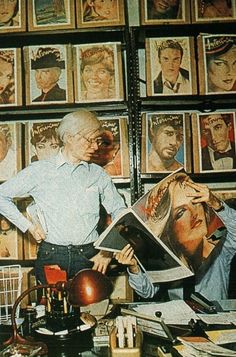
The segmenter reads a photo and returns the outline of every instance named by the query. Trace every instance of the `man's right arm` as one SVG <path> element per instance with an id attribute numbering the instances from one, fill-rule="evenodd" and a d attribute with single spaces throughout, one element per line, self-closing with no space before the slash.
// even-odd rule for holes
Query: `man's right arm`
<path id="1" fill-rule="evenodd" d="M 33 175 L 30 172 L 29 168 L 26 168 L 18 173 L 18 174 L 0 185 L 0 213 L 4 216 L 16 226 L 23 232 L 25 232 L 30 228 L 32 228 L 32 222 L 25 217 L 19 210 L 13 200 L 15 198 L 25 197 L 29 196 L 29 192 L 32 185 L 32 179 Z"/>

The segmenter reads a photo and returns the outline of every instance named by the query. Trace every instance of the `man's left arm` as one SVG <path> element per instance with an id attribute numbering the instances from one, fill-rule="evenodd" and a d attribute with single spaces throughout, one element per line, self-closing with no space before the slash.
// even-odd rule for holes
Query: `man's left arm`
<path id="1" fill-rule="evenodd" d="M 117 190 L 115 186 L 110 177 L 104 172 L 101 176 L 100 183 L 101 181 L 101 189 L 100 193 L 101 197 L 101 203 L 104 207 L 106 209 L 107 213 L 111 215 L 112 220 L 118 216 L 123 210 L 127 208 L 123 199 Z M 112 260 L 113 254 L 112 252 L 104 251 L 101 250 L 93 257 L 90 260 L 94 262 L 93 269 L 105 274 L 108 266 Z"/>

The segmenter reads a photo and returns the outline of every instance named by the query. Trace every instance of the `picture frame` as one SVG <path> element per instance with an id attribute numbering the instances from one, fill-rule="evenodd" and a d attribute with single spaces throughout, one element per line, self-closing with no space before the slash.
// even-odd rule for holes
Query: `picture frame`
<path id="1" fill-rule="evenodd" d="M 187 172 L 191 172 L 191 142 L 190 119 L 190 113 L 176 112 L 147 112 L 142 114 L 142 124 L 141 147 L 141 173 L 170 173 L 182 167 Z"/>
<path id="2" fill-rule="evenodd" d="M 92 157 L 91 161 L 103 167 L 104 170 L 113 178 L 127 178 L 130 176 L 129 161 L 128 133 L 128 116 L 115 116 L 107 117 L 98 117 L 101 122 L 102 129 L 103 131 L 101 137 L 102 143 Z"/>
<path id="3" fill-rule="evenodd" d="M 21 123 L 15 122 L 9 122 L 0 122 L 0 130 L 1 148 L 0 175 L 0 182 L 6 181 L 15 175 L 19 171 L 22 169 L 22 155 L 21 138 L 22 128 Z"/>
<path id="4" fill-rule="evenodd" d="M 146 88 L 147 96 L 163 96 L 172 95 L 176 96 L 181 95 L 192 95 L 197 93 L 196 70 L 194 46 L 194 41 L 193 37 L 162 37 L 158 38 L 146 38 L 145 43 L 146 67 Z M 169 72 L 169 63 L 171 60 L 175 60 L 175 72 L 173 75 L 173 70 Z"/>
<path id="5" fill-rule="evenodd" d="M 140 11 L 141 25 L 162 25 L 175 24 L 190 23 L 190 3 L 185 0 L 178 0 L 175 5 L 170 5 L 163 8 L 158 9 L 158 5 L 153 4 L 154 0 L 140 0 Z"/>
<path id="6" fill-rule="evenodd" d="M 59 104 L 72 103 L 74 100 L 73 90 L 72 59 L 71 46 L 61 44 L 59 45 L 53 44 L 47 45 L 27 46 L 23 48 L 24 53 L 24 57 L 26 92 L 26 105 L 39 105 Z M 50 85 L 50 90 L 47 89 Z M 45 79 L 45 74 L 47 75 Z"/>
<path id="7" fill-rule="evenodd" d="M 3 73 L 4 81 L 1 80 L 2 89 L 0 95 L 0 108 L 3 107 L 18 106 L 22 105 L 22 84 L 21 61 L 21 48 L 0 48 L 0 65 Z"/>
<path id="8" fill-rule="evenodd" d="M 4 6 L 7 7 L 7 11 L 1 13 L 0 18 L 1 27 L 0 28 L 0 34 L 3 33 L 23 32 L 26 31 L 26 0 L 21 0 L 9 1 L 5 2 Z"/>
<path id="9" fill-rule="evenodd" d="M 216 34 L 212 35 L 206 34 L 200 34 L 197 39 L 198 57 L 199 86 L 199 92 L 204 95 L 227 94 L 236 94 L 236 81 L 231 72 L 234 73 L 232 61 L 236 56 L 236 34 Z"/>
<path id="10" fill-rule="evenodd" d="M 91 28 L 115 26 L 121 26 L 125 25 L 125 19 L 124 0 L 117 0 L 110 2 L 112 4 L 104 4 L 100 3 L 96 5 L 93 1 L 89 0 L 75 0 L 76 8 L 76 23 L 77 28 Z"/>
<path id="11" fill-rule="evenodd" d="M 29 121 L 25 123 L 25 164 L 27 166 L 32 162 L 37 161 L 42 159 L 46 159 L 57 154 L 62 144 L 61 140 L 58 137 L 56 130 L 61 120 L 62 119 L 37 119 L 39 120 Z"/>
<path id="12" fill-rule="evenodd" d="M 236 156 L 235 152 L 236 138 L 236 125 L 235 112 L 225 111 L 219 111 L 221 112 L 203 113 L 192 113 L 193 147 L 193 161 L 194 173 L 199 173 L 232 172 L 236 171 Z"/>
<path id="13" fill-rule="evenodd" d="M 123 75 L 121 44 L 120 42 L 110 42 L 106 43 L 98 43 L 74 45 L 73 51 L 74 61 L 74 82 L 75 102 L 79 103 L 102 102 L 120 101 L 124 100 Z M 94 76 L 99 76 L 99 81 L 91 81 L 90 78 L 94 78 Z"/>
<path id="14" fill-rule="evenodd" d="M 230 22 L 236 20 L 236 5 L 234 1 L 228 1 L 222 0 L 220 5 L 219 1 L 217 1 L 217 4 L 214 4 L 215 1 L 208 2 L 203 0 L 193 0 L 192 3 L 191 13 L 192 17 L 192 23 L 210 23 L 208 22 L 215 23 Z"/>
<path id="15" fill-rule="evenodd" d="M 71 29 L 75 28 L 75 6 L 73 1 L 68 0 L 64 0 L 56 1 L 50 0 L 46 2 L 43 2 L 39 0 L 33 0 L 28 2 L 28 31 L 55 30 Z"/>
<path id="16" fill-rule="evenodd" d="M 2 215 L 0 215 L 0 259 L 3 260 L 18 260 L 23 259 L 23 237 L 21 232 L 17 228 L 17 227 L 8 220 Z"/>

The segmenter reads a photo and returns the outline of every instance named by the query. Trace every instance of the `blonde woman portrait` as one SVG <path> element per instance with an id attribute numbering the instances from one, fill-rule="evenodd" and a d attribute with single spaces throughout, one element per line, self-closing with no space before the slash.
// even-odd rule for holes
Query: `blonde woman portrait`
<path id="1" fill-rule="evenodd" d="M 114 66 L 114 52 L 112 48 L 107 46 L 95 46 L 81 51 L 80 61 L 81 81 L 81 94 L 82 100 L 91 101 L 96 101 L 115 98 L 115 80 L 114 75 L 115 71 Z"/>

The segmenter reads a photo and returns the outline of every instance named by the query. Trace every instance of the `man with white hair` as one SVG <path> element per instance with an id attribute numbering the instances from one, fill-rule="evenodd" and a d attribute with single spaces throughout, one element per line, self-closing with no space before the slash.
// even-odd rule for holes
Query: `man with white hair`
<path id="1" fill-rule="evenodd" d="M 110 253 L 95 250 L 93 243 L 98 239 L 97 227 L 99 219 L 100 203 L 114 219 L 125 207 L 123 200 L 117 191 L 111 179 L 100 166 L 89 162 L 91 157 L 98 148 L 101 141 L 101 125 L 95 114 L 86 110 L 80 110 L 73 113 L 67 114 L 62 120 L 58 128 L 58 134 L 64 145 L 57 155 L 44 160 L 33 162 L 14 177 L 4 183 L 0 187 L 0 213 L 13 223 L 23 232 L 29 231 L 39 244 L 37 259 L 35 265 L 36 278 L 40 283 L 45 283 L 44 265 L 58 265 L 61 269 L 66 270 L 68 279 L 72 277 L 80 270 L 86 268 L 92 268 L 104 273 L 111 259 Z M 40 224 L 33 220 L 34 224 L 18 210 L 13 201 L 14 197 L 27 196 L 31 196 L 35 202 L 35 210 L 38 214 Z"/>

